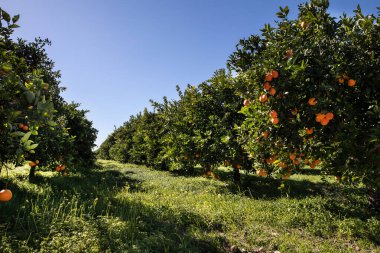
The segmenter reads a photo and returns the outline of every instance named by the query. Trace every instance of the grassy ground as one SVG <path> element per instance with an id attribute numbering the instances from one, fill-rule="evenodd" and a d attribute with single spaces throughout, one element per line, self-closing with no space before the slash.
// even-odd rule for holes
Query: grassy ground
<path id="1" fill-rule="evenodd" d="M 330 179 L 323 183 L 319 175 L 304 175 L 294 176 L 286 182 L 285 187 L 279 191 L 280 181 L 259 178 L 255 176 L 244 176 L 241 184 L 237 185 L 227 179 L 228 172 L 224 169 L 218 172 L 221 177 L 219 181 L 202 177 L 188 177 L 176 174 L 151 170 L 141 166 L 127 165 L 109 161 L 99 161 L 100 166 L 87 175 L 74 174 L 64 177 L 48 172 L 40 173 L 36 184 L 27 183 L 27 169 L 19 168 L 11 172 L 9 188 L 14 192 L 14 198 L 9 203 L 0 203 L 0 252 L 229 252 L 234 245 L 249 252 L 272 252 L 277 250 L 281 252 L 380 252 L 380 215 L 366 209 L 365 193 L 360 190 L 344 189 Z"/>

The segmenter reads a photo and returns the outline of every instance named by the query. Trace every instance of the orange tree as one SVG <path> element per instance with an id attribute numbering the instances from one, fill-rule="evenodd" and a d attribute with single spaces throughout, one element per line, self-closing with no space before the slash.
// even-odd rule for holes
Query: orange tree
<path id="1" fill-rule="evenodd" d="M 0 147 L 0 161 L 1 167 L 11 164 L 20 164 L 26 160 L 30 160 L 30 179 L 33 178 L 36 167 L 55 165 L 58 163 L 67 162 L 78 165 L 78 161 L 93 161 L 92 149 L 96 134 L 96 130 L 92 128 L 92 123 L 85 118 L 86 111 L 76 109 L 78 104 L 67 104 L 59 94 L 64 89 L 59 86 L 60 72 L 54 70 L 54 63 L 46 54 L 44 46 L 51 43 L 47 40 L 36 39 L 36 42 L 28 43 L 21 39 L 14 41 L 10 38 L 14 28 L 17 28 L 18 15 L 11 18 L 9 14 L 0 9 L 0 123 L 0 136 L 2 145 Z"/>
<path id="2" fill-rule="evenodd" d="M 0 135 L 1 141 L 0 158 L 1 168 L 7 164 L 19 164 L 34 153 L 39 144 L 35 142 L 36 137 L 42 127 L 49 127 L 56 124 L 52 121 L 54 114 L 54 109 L 53 104 L 49 97 L 46 84 L 43 80 L 39 71 L 26 72 L 28 69 L 24 58 L 18 56 L 15 52 L 15 44 L 9 37 L 17 26 L 18 16 L 11 18 L 4 10 L 0 9 L 0 74 Z"/>
<path id="3" fill-rule="evenodd" d="M 345 182 L 354 183 L 364 183 L 370 191 L 378 192 L 380 180 L 379 157 L 379 119 L 378 106 L 380 91 L 380 47 L 378 42 L 380 38 L 380 18 L 373 15 L 363 15 L 359 7 L 353 17 L 343 16 L 337 20 L 331 17 L 327 11 L 329 4 L 327 0 L 314 0 L 299 7 L 298 17 L 293 20 L 288 19 L 288 7 L 282 8 L 277 14 L 280 19 L 276 22 L 276 26 L 265 25 L 260 36 L 254 36 L 240 42 L 238 49 L 230 58 L 229 66 L 238 73 L 235 83 L 243 96 L 250 101 L 249 106 L 243 108 L 242 113 L 247 117 L 239 129 L 241 142 L 254 160 L 256 168 L 276 177 L 286 178 L 294 171 L 304 166 L 316 167 L 320 166 L 325 173 L 333 174 Z"/>
<path id="4" fill-rule="evenodd" d="M 238 181 L 239 175 L 239 169 L 242 167 L 249 169 L 250 163 L 247 156 L 237 142 L 236 133 L 234 126 L 241 123 L 244 116 L 238 113 L 239 108 L 243 105 L 243 99 L 235 94 L 235 90 L 232 84 L 232 77 L 226 74 L 224 69 L 216 72 L 212 78 L 196 87 L 189 85 L 183 93 L 179 91 L 180 98 L 179 101 L 173 102 L 171 106 L 166 106 L 162 116 L 166 119 L 165 128 L 167 131 L 163 138 L 162 144 L 167 144 L 164 148 L 164 153 L 171 162 L 172 168 L 185 168 L 188 170 L 192 170 L 196 164 L 200 164 L 206 172 L 220 165 L 224 162 L 227 165 L 233 165 L 235 172 L 234 178 Z"/>

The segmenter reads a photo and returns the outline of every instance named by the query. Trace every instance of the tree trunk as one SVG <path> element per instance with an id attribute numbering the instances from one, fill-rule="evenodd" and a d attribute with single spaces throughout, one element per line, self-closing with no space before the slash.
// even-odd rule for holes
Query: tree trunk
<path id="1" fill-rule="evenodd" d="M 379 210 L 380 210 L 380 188 L 369 187 L 367 192 L 368 194 L 368 199 L 370 204 L 372 208 Z"/>
<path id="2" fill-rule="evenodd" d="M 233 168 L 233 178 L 235 182 L 240 182 L 240 174 L 239 169 L 235 168 Z"/>
<path id="3" fill-rule="evenodd" d="M 35 172 L 35 166 L 34 166 L 30 168 L 29 177 L 29 182 L 34 182 L 35 180 L 35 174 L 36 170 Z"/>

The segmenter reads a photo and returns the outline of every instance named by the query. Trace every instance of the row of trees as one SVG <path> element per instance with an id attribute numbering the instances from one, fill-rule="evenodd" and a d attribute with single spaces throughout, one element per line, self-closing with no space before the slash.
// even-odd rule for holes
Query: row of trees
<path id="1" fill-rule="evenodd" d="M 359 6 L 351 18 L 344 14 L 338 20 L 330 16 L 327 11 L 329 4 L 328 0 L 313 0 L 299 7 L 298 17 L 292 20 L 288 18 L 289 8 L 280 8 L 275 26 L 265 25 L 260 36 L 252 36 L 241 41 L 227 63 L 228 71 L 222 70 L 216 72 L 212 78 L 196 87 L 188 86 L 182 93 L 178 88 L 179 100 L 169 102 L 165 97 L 162 103 L 153 102 L 154 112 L 145 111 L 132 118 L 108 137 L 98 151 L 99 157 L 163 168 L 191 170 L 199 163 L 207 172 L 222 164 L 233 166 L 235 179 L 239 179 L 238 172 L 240 167 L 260 175 L 286 179 L 302 167 L 314 168 L 319 165 L 323 172 L 336 175 L 338 180 L 358 184 L 364 182 L 375 200 L 379 201 L 380 177 L 380 134 L 379 129 L 380 115 L 379 110 L 380 84 L 380 15 L 363 15 Z"/>
<path id="2" fill-rule="evenodd" d="M 54 69 L 54 63 L 47 55 L 44 48 L 51 43 L 47 40 L 37 39 L 32 43 L 21 39 L 13 40 L 11 36 L 15 28 L 19 27 L 17 23 L 19 19 L 18 15 L 12 17 L 4 10 L 0 8 L 0 143 L 0 169 L 7 168 L 11 165 L 21 165 L 28 160 L 31 167 L 29 179 L 33 179 L 37 167 L 49 169 L 53 169 L 58 165 L 63 165 L 72 169 L 80 169 L 91 165 L 94 160 L 93 148 L 97 132 L 92 126 L 92 122 L 86 118 L 86 111 L 78 108 L 79 104 L 65 102 L 60 93 L 65 89 L 60 86 L 60 72 Z"/>

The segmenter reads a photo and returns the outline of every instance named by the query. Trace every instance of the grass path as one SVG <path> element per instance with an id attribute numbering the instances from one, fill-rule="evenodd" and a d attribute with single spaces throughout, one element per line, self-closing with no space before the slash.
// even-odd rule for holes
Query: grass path
<path id="1" fill-rule="evenodd" d="M 281 252 L 380 252 L 380 215 L 365 209 L 364 193 L 360 190 L 347 189 L 343 191 L 337 184 L 330 182 L 323 183 L 318 175 L 296 176 L 289 180 L 282 191 L 277 189 L 281 182 L 249 176 L 245 177 L 241 185 L 237 185 L 226 179 L 227 175 L 222 169 L 219 173 L 222 179 L 218 181 L 201 177 L 188 177 L 165 172 L 151 170 L 141 166 L 120 164 L 116 162 L 100 160 L 100 166 L 87 175 L 75 174 L 65 177 L 49 172 L 41 172 L 36 184 L 27 183 L 27 170 L 19 168 L 11 173 L 10 189 L 14 192 L 14 199 L 8 203 L 0 203 L 0 252 L 228 252 L 233 245 L 251 252 L 272 252 L 277 250 Z"/>

